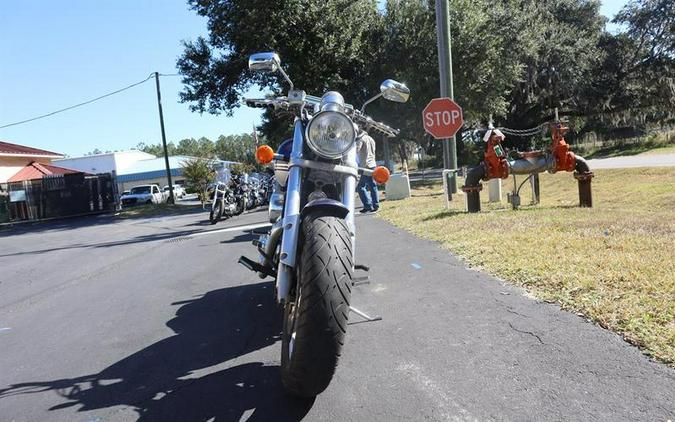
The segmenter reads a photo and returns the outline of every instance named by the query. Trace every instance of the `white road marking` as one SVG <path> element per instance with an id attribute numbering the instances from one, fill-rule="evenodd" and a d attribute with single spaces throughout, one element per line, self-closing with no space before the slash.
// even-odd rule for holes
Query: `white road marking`
<path id="1" fill-rule="evenodd" d="M 0 327 L 0 332 L 5 331 L 11 330 L 11 327 L 2 327 L 1 329 Z"/>
<path id="2" fill-rule="evenodd" d="M 226 232 L 239 231 L 244 231 L 251 230 L 264 227 L 269 227 L 272 225 L 269 223 L 258 223 L 249 225 L 229 227 L 221 229 L 192 233 L 188 235 L 178 236 L 171 239 L 189 238 L 206 235 L 222 233 Z"/>
<path id="3" fill-rule="evenodd" d="M 418 264 L 413 262 L 412 264 L 411 262 L 411 266 L 416 269 L 418 270 L 422 268 L 422 266 Z"/>

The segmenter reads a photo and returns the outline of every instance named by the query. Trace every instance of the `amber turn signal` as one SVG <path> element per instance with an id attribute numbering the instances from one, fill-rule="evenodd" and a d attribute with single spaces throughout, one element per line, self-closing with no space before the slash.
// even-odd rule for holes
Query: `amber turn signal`
<path id="1" fill-rule="evenodd" d="M 385 167 L 379 166 L 373 170 L 372 176 L 374 181 L 379 184 L 384 184 L 389 180 L 390 174 L 389 170 Z"/>
<path id="2" fill-rule="evenodd" d="M 256 160 L 261 164 L 267 164 L 273 161 L 274 157 L 274 150 L 270 146 L 266 145 L 261 145 L 256 150 Z"/>

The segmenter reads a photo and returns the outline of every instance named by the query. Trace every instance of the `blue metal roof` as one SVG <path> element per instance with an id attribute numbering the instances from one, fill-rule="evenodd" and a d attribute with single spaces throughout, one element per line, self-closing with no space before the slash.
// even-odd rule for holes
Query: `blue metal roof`
<path id="1" fill-rule="evenodd" d="M 127 182 L 138 181 L 157 178 L 166 177 L 166 169 L 161 169 L 163 170 L 158 170 L 139 173 L 130 174 L 126 174 L 117 176 L 117 182 Z M 170 168 L 171 174 L 173 177 L 182 176 L 182 168 Z"/>
<path id="2" fill-rule="evenodd" d="M 164 158 L 158 158 L 138 161 L 117 175 L 117 182 L 130 182 L 165 177 L 166 175 L 166 168 Z M 169 162 L 170 170 L 172 176 L 182 176 L 183 163 L 195 157 L 178 155 L 180 156 L 169 156 Z M 217 160 L 228 165 L 236 162 Z"/>

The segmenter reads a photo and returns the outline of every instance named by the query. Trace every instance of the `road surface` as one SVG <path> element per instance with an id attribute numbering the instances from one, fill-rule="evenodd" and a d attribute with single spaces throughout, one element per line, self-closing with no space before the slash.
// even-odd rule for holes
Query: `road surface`
<path id="1" fill-rule="evenodd" d="M 364 324 L 353 314 L 343 355 L 332 385 L 314 400 L 298 400 L 284 396 L 279 380 L 280 314 L 273 304 L 273 285 L 234 263 L 242 252 L 254 257 L 249 229 L 264 224 L 266 212 L 254 212 L 211 226 L 205 213 L 122 221 L 101 217 L 22 227 L 0 234 L 0 421 L 269 421 L 647 421 L 675 420 L 675 371 L 649 359 L 617 336 L 553 305 L 532 300 L 516 287 L 468 268 L 433 242 L 420 240 L 372 215 L 358 217 L 357 262 L 371 266 L 372 283 L 354 288 L 353 305 L 384 320 Z"/>

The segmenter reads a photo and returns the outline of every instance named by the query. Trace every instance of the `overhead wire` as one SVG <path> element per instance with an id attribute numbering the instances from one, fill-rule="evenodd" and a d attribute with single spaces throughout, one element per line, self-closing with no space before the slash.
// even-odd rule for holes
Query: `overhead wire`
<path id="1" fill-rule="evenodd" d="M 154 77 L 155 71 L 148 76 L 148 77 L 143 80 L 124 87 L 100 96 L 74 105 L 64 108 L 45 114 L 8 124 L 0 126 L 1 129 L 26 123 L 51 116 L 86 105 L 125 91 L 142 84 Z M 178 74 L 163 74 L 159 73 L 158 76 L 181 76 Z"/>

